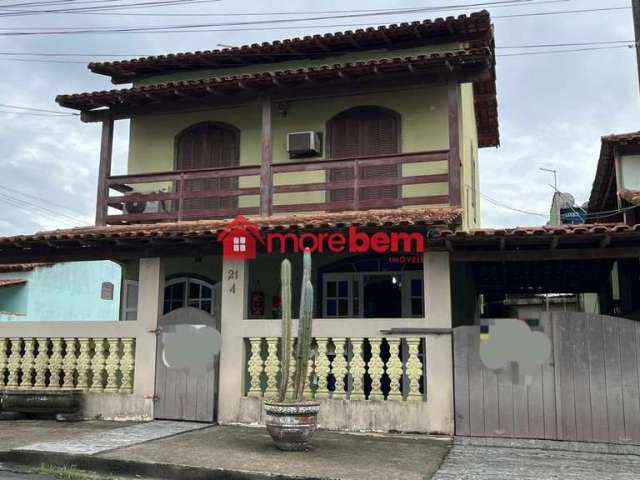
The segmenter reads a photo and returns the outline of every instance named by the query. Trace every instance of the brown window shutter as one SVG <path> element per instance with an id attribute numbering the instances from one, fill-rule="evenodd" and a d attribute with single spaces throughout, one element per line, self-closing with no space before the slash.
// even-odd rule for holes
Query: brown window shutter
<path id="1" fill-rule="evenodd" d="M 379 107 L 367 106 L 354 108 L 339 114 L 328 122 L 327 131 L 329 146 L 329 151 L 331 158 L 371 156 L 395 154 L 400 152 L 399 140 L 400 128 L 398 114 L 390 110 Z M 400 192 L 397 186 L 387 187 L 367 187 L 360 190 L 360 200 L 394 199 L 399 197 Z M 396 164 L 387 166 L 378 166 L 362 167 L 359 172 L 359 177 L 365 179 L 397 177 L 400 173 Z M 353 180 L 353 169 L 331 169 L 330 178 L 331 182 Z M 330 195 L 331 201 L 353 200 L 353 190 L 333 190 Z"/>
<path id="2" fill-rule="evenodd" d="M 203 122 L 190 127 L 178 134 L 176 138 L 176 170 L 186 170 L 239 166 L 239 131 L 230 125 L 210 122 Z M 209 210 L 233 208 L 237 207 L 238 201 L 237 196 L 227 196 L 225 197 L 188 199 L 184 201 L 183 210 Z M 238 182 L 238 177 L 226 177 L 217 179 L 192 180 L 185 182 L 185 192 L 191 192 L 223 190 L 237 188 Z"/>

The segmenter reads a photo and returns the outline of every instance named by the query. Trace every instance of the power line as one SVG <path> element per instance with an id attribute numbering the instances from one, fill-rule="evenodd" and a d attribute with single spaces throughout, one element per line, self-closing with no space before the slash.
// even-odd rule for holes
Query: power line
<path id="1" fill-rule="evenodd" d="M 0 193 L 0 201 L 7 203 L 29 212 L 33 214 L 33 208 L 47 215 L 54 215 L 48 218 L 57 221 L 61 221 L 72 226 L 76 226 L 79 221 L 82 224 L 86 223 L 86 220 L 77 219 L 44 207 L 39 206 L 35 204 L 8 196 Z"/>
<path id="2" fill-rule="evenodd" d="M 598 47 L 589 47 L 577 49 L 551 50 L 540 51 L 532 52 L 524 52 L 504 54 L 496 54 L 496 57 L 505 57 L 526 56 L 543 55 L 547 54 L 568 53 L 577 53 L 582 52 L 604 50 L 608 50 L 624 48 L 632 48 L 636 44 L 633 43 L 625 45 L 608 46 Z"/>
<path id="3" fill-rule="evenodd" d="M 137 2 L 118 5 L 92 6 L 64 9 L 42 10 L 9 10 L 10 6 L 6 6 L 0 5 L 0 11 L 3 11 L 0 17 L 7 17 L 28 16 L 40 14 L 71 13 L 79 12 L 84 13 L 92 13 L 113 10 L 121 10 L 147 8 L 163 7 L 175 5 L 196 4 L 218 2 L 223 0 L 158 0 L 147 2 Z M 108 0 L 111 1 L 121 1 L 119 0 Z M 96 2 L 87 2 L 91 4 Z"/>
<path id="4" fill-rule="evenodd" d="M 11 115 L 24 115 L 28 116 L 51 117 L 68 117 L 77 116 L 78 114 L 71 113 L 67 113 L 51 114 L 47 113 L 25 112 L 5 110 L 0 110 L 0 114 Z"/>
<path id="5" fill-rule="evenodd" d="M 69 113 L 67 112 L 52 110 L 36 108 L 32 107 L 28 107 L 12 105 L 4 104 L 0 104 L 0 107 L 5 108 L 9 108 L 14 109 L 31 111 L 36 112 L 52 113 L 57 114 L 61 114 L 68 115 Z"/>
<path id="6" fill-rule="evenodd" d="M 438 7 L 403 7 L 392 9 L 362 9 L 346 10 L 294 11 L 258 12 L 229 12 L 211 13 L 207 12 L 193 13 L 148 13 L 126 12 L 78 12 L 66 10 L 58 12 L 52 11 L 42 13 L 66 13 L 84 15 L 88 14 L 114 16 L 133 16 L 156 17 L 220 17 L 243 16 L 259 16 L 292 15 L 327 14 L 380 12 L 385 11 L 391 13 L 415 10 L 415 9 L 426 8 L 431 11 L 448 10 L 466 10 L 470 7 L 483 6 L 494 8 L 506 8 L 535 5 L 548 4 L 565 3 L 573 0 L 529 0 L 528 2 L 503 4 L 496 2 L 481 4 L 468 4 L 464 6 Z M 38 12 L 24 12 L 27 13 L 40 13 Z"/>
<path id="7" fill-rule="evenodd" d="M 68 217 L 77 219 L 81 218 L 74 215 L 82 215 L 67 207 L 60 204 L 55 203 L 37 196 L 26 193 L 20 190 L 15 189 L 7 186 L 0 185 L 0 189 L 7 191 L 16 193 L 25 197 L 41 202 L 45 202 L 50 205 L 59 207 L 73 214 L 73 216 Z"/>

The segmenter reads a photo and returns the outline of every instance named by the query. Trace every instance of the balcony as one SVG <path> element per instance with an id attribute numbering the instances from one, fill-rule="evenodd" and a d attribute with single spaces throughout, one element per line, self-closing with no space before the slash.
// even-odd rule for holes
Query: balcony
<path id="1" fill-rule="evenodd" d="M 431 173 L 430 162 L 446 162 L 450 159 L 448 150 L 370 157 L 347 158 L 270 164 L 268 169 L 255 165 L 209 169 L 176 171 L 128 175 L 106 176 L 104 188 L 105 195 L 98 198 L 98 214 L 106 224 L 119 224 L 230 218 L 240 215 L 268 215 L 290 213 L 365 210 L 379 208 L 397 208 L 420 205 L 440 205 L 449 203 L 448 188 L 440 188 L 436 193 L 424 195 L 425 188 L 432 184 L 450 182 L 448 173 Z M 376 168 L 388 173 L 383 175 L 370 173 Z"/>

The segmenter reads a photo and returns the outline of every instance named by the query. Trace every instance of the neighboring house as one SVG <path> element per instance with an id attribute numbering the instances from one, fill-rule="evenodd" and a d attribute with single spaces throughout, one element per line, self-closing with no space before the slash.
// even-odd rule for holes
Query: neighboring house
<path id="1" fill-rule="evenodd" d="M 575 198 L 570 194 L 557 191 L 553 196 L 550 211 L 550 219 L 547 225 L 580 224 L 585 223 L 586 217 L 586 212 L 584 208 L 575 203 Z"/>
<path id="2" fill-rule="evenodd" d="M 640 213 L 637 208 L 640 204 L 640 131 L 631 133 L 610 135 L 602 137 L 600 155 L 598 161 L 596 174 L 588 203 L 588 210 L 590 214 L 589 223 L 606 222 L 622 222 L 632 225 L 640 222 Z"/>
<path id="3" fill-rule="evenodd" d="M 35 361 L 57 374 L 38 388 L 66 386 L 86 393 L 84 407 L 86 416 L 261 423 L 263 398 L 274 395 L 280 368 L 279 349 L 280 265 L 283 258 L 292 259 L 294 307 L 299 302 L 303 247 L 312 248 L 315 299 L 313 361 L 307 393 L 321 402 L 320 424 L 326 429 L 394 431 L 579 440 L 640 441 L 640 429 L 615 416 L 624 410 L 638 420 L 640 332 L 631 320 L 606 316 L 618 314 L 613 292 L 630 288 L 619 279 L 636 279 L 640 228 L 623 225 L 567 225 L 506 229 L 479 229 L 478 148 L 499 145 L 493 27 L 488 12 L 230 48 L 89 65 L 92 71 L 109 76 L 114 83 L 133 83 L 124 89 L 57 96 L 58 104 L 81 111 L 82 121 L 103 123 L 95 226 L 0 239 L 0 262 L 116 260 L 123 266 L 123 323 L 67 322 L 36 332 L 15 321 L 4 324 L 0 360 L 10 352 L 5 388 L 32 388 L 17 381 L 21 361 L 31 368 L 33 345 L 53 356 Z M 522 295 L 597 294 L 600 315 L 549 309 L 536 325 L 553 339 L 553 356 L 523 383 L 514 383 L 514 357 L 501 371 L 485 368 L 478 355 L 481 328 L 506 315 L 504 300 Z M 114 120 L 130 119 L 128 171 L 123 175 L 110 174 Z M 181 345 L 194 367 L 172 368 L 165 345 Z M 193 340 L 212 326 L 221 338 L 205 345 Z M 602 408 L 602 398 L 622 398 L 626 408 Z M 57 376 L 61 344 L 65 346 L 64 381 Z M 589 398 L 594 409 L 574 397 Z"/>
<path id="4" fill-rule="evenodd" d="M 110 261 L 83 262 L 48 264 L 42 263 L 0 265 L 0 321 L 92 321 L 97 320 L 112 321 L 119 320 L 121 271 L 119 265 Z"/>

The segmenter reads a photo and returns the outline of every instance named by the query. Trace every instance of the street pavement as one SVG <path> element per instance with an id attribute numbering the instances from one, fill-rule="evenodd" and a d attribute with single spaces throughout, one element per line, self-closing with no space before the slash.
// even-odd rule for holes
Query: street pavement
<path id="1" fill-rule="evenodd" d="M 509 441 L 484 444 L 480 441 L 472 442 L 456 439 L 446 458 L 431 480 L 636 480 L 640 479 L 640 447 L 617 448 L 604 445 L 537 441 Z"/>

